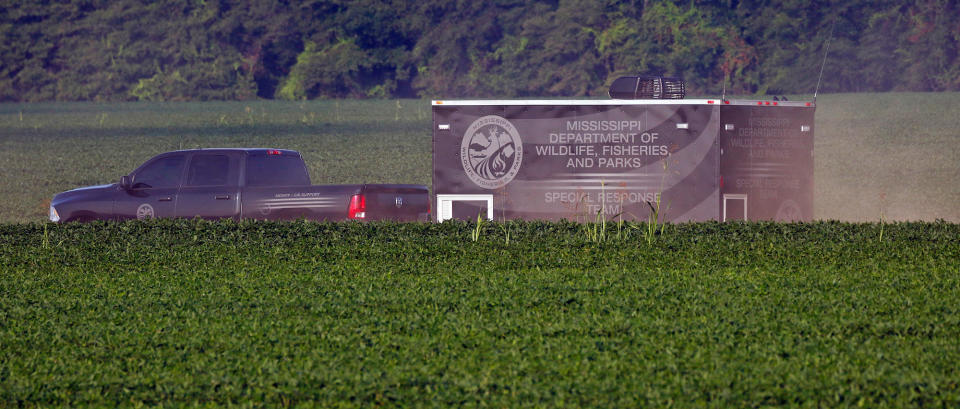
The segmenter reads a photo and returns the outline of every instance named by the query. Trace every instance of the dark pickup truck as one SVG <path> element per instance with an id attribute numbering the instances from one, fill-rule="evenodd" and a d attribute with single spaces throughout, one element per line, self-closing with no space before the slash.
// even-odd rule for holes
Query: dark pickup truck
<path id="1" fill-rule="evenodd" d="M 311 185 L 309 174 L 301 155 L 297 151 L 270 149 L 200 149 L 168 152 L 153 157 L 117 183 L 75 189 L 55 195 L 51 203 L 49 217 L 54 222 L 90 221 L 104 219 L 116 220 L 178 217 L 182 218 L 239 219 L 379 220 L 430 221 L 428 188 L 422 185 L 380 184 L 346 185 Z"/>

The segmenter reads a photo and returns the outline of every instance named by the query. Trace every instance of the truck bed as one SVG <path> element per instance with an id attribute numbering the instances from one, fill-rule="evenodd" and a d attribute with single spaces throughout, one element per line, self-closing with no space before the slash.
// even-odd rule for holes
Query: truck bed
<path id="1" fill-rule="evenodd" d="M 261 187 L 247 187 L 241 195 L 241 218 L 269 220 L 289 220 L 301 218 L 320 221 L 350 219 L 349 211 L 354 195 L 362 195 L 365 203 L 364 220 L 395 220 L 404 221 L 429 220 L 429 200 L 428 191 L 425 186 L 398 184 L 366 184 L 362 185 L 324 185 Z"/>

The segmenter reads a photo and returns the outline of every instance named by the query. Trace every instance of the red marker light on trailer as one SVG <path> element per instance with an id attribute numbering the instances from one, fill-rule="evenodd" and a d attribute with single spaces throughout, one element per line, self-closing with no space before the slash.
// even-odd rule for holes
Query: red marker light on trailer
<path id="1" fill-rule="evenodd" d="M 758 105 L 763 105 L 763 102 L 762 101 L 758 101 L 757 104 Z"/>
<path id="2" fill-rule="evenodd" d="M 774 101 L 776 102 L 773 102 L 773 105 L 776 106 L 778 105 L 778 102 Z"/>
<path id="3" fill-rule="evenodd" d="M 351 219 L 365 219 L 366 215 L 365 213 L 366 205 L 365 196 L 361 194 L 356 194 L 351 197 L 348 213 L 348 217 Z"/>
<path id="4" fill-rule="evenodd" d="M 724 104 L 728 104 L 729 106 L 730 102 L 731 101 L 726 100 L 722 102 L 724 102 Z"/>
<path id="5" fill-rule="evenodd" d="M 281 152 L 278 150 L 268 150 L 267 153 L 269 155 L 281 155 Z"/>
<path id="6" fill-rule="evenodd" d="M 710 104 L 714 104 L 714 101 L 712 100 L 708 100 L 707 103 Z"/>
<path id="7" fill-rule="evenodd" d="M 811 107 L 809 106 L 813 105 L 809 102 L 807 102 L 806 105 L 807 107 Z"/>
<path id="8" fill-rule="evenodd" d="M 770 102 L 768 101 L 764 103 L 769 106 L 770 104 Z"/>

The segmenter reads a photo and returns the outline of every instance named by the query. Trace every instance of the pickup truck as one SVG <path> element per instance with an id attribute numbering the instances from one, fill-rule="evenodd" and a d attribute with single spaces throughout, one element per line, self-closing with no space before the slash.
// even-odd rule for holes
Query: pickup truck
<path id="1" fill-rule="evenodd" d="M 300 153 L 292 150 L 268 149 L 196 149 L 163 153 L 150 159 L 117 183 L 75 189 L 55 195 L 50 204 L 49 217 L 52 222 L 80 222 L 105 219 L 114 220 L 159 218 L 250 219 L 278 220 L 304 218 L 311 220 L 375 220 L 430 221 L 429 195 L 427 186 L 394 184 L 333 185 L 311 185 L 309 173 Z"/>

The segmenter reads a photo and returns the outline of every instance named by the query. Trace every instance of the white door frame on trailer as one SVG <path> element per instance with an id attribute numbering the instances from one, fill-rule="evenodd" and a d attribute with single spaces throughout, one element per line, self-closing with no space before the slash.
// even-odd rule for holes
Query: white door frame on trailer
<path id="1" fill-rule="evenodd" d="M 727 221 L 727 200 L 743 200 L 743 219 L 744 221 L 748 220 L 747 215 L 747 207 L 748 203 L 747 198 L 747 194 L 723 194 L 723 210 L 722 219 L 724 222 Z"/>
<path id="2" fill-rule="evenodd" d="M 437 194 L 437 221 L 442 222 L 453 217 L 452 212 L 452 206 L 454 201 L 485 201 L 487 204 L 487 220 L 493 220 L 493 194 Z"/>

